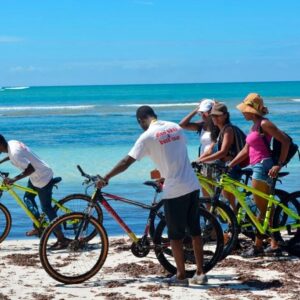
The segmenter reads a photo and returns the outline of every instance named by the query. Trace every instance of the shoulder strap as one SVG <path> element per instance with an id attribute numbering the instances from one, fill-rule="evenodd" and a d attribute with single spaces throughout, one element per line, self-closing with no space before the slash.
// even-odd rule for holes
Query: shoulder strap
<path id="1" fill-rule="evenodd" d="M 232 124 L 230 123 L 226 123 L 228 124 L 225 124 L 223 128 L 220 130 L 219 135 L 220 137 L 224 135 L 224 131 L 227 129 L 225 128 L 232 127 Z"/>
<path id="2" fill-rule="evenodd" d="M 272 153 L 271 146 L 267 139 L 265 134 L 262 128 L 261 123 L 261 121 L 264 119 L 262 119 L 259 124 L 258 131 L 260 134 L 263 140 L 266 147 L 270 152 L 271 153 Z"/>
<path id="3" fill-rule="evenodd" d="M 238 127 L 234 125 L 232 125 L 233 132 L 234 134 L 235 144 L 237 152 L 237 153 L 241 151 L 244 146 L 245 142 L 246 136 L 242 130 Z"/>

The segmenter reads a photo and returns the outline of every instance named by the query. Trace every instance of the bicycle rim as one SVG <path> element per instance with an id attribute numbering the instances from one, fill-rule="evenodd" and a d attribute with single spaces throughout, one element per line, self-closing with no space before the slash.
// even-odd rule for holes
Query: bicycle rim
<path id="1" fill-rule="evenodd" d="M 42 236 L 40 243 L 39 254 L 42 265 L 48 274 L 57 281 L 68 284 L 74 284 L 84 282 L 96 274 L 101 268 L 105 261 L 108 251 L 108 240 L 106 232 L 102 225 L 94 218 L 85 219 L 85 215 L 81 213 L 71 213 L 57 218 L 47 227 Z M 56 242 L 55 233 L 60 227 L 64 235 L 68 240 L 68 245 L 65 249 L 57 250 L 52 250 L 51 247 Z M 76 236 L 84 223 L 84 229 L 80 234 L 78 239 Z M 96 232 L 92 237 L 91 232 Z"/>
<path id="2" fill-rule="evenodd" d="M 2 204 L 0 202 L 0 243 L 5 240 L 5 239 L 8 235 L 10 231 L 12 223 L 12 221 L 10 213 L 6 207 Z"/>
<path id="3" fill-rule="evenodd" d="M 67 196 L 60 200 L 59 199 L 59 204 L 65 208 L 62 210 L 57 206 L 55 206 L 55 210 L 57 211 L 58 216 L 65 215 L 63 214 L 74 212 L 84 212 L 88 205 L 91 201 L 91 197 L 87 195 L 83 194 L 72 194 Z M 96 219 L 101 223 L 103 222 L 103 213 L 101 207 L 97 204 L 96 204 L 92 213 L 92 216 Z"/>
<path id="4" fill-rule="evenodd" d="M 224 246 L 223 251 L 221 258 L 222 259 L 223 259 L 228 255 L 229 255 L 236 245 L 238 240 L 239 229 L 236 217 L 234 213 L 230 207 L 224 203 L 223 202 L 219 202 L 215 207 L 213 213 L 219 222 L 223 231 Z"/>
<path id="5" fill-rule="evenodd" d="M 286 226 L 288 227 L 300 223 L 300 221 L 293 218 L 288 215 L 283 211 L 282 207 L 278 206 L 277 206 L 275 210 L 274 216 L 273 219 L 273 228 L 277 228 L 282 226 Z M 287 197 L 282 203 L 299 216 L 300 216 L 300 194 L 291 194 L 287 196 Z M 274 233 L 274 238 L 278 241 L 284 246 L 285 246 L 290 239 L 293 238 L 297 230 L 297 229 L 293 229 L 290 231 L 286 229 Z M 300 230 L 298 227 L 298 232 Z"/>

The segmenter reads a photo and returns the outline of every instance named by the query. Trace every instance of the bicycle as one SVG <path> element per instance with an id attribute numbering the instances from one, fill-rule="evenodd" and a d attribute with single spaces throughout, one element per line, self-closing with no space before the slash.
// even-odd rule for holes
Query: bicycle
<path id="1" fill-rule="evenodd" d="M 200 197 L 200 202 L 208 206 L 208 210 L 216 216 L 222 227 L 224 232 L 224 247 L 221 259 L 224 259 L 237 245 L 239 232 L 254 240 L 255 236 L 255 228 L 248 216 L 238 202 L 237 205 L 237 214 L 235 214 L 229 205 L 227 200 L 222 195 L 222 191 L 224 188 L 220 181 L 217 181 L 212 178 L 218 178 L 219 176 L 221 165 L 217 163 L 211 164 L 199 163 L 193 163 L 192 165 L 195 171 L 200 184 L 208 193 L 211 197 Z M 248 168 L 240 170 L 243 178 L 244 185 L 247 186 L 252 174 L 252 170 Z M 244 189 L 243 192 L 245 195 L 253 213 L 255 213 L 256 207 L 252 199 L 251 200 L 252 193 Z M 288 197 L 289 193 L 283 190 L 275 189 L 274 194 L 281 201 Z M 209 178 L 202 174 L 203 167 L 205 170 L 209 169 L 212 174 L 211 178 Z M 280 173 L 279 176 L 282 177 L 288 175 L 288 173 Z M 231 192 L 231 191 L 225 188 L 225 190 Z"/>
<path id="2" fill-rule="evenodd" d="M 24 211 L 28 217 L 32 220 L 35 228 L 38 229 L 38 236 L 40 236 L 45 228 L 49 224 L 44 213 L 43 212 L 38 219 L 29 209 L 23 199 L 21 199 L 17 193 L 17 191 L 26 192 L 36 195 L 38 193 L 34 190 L 29 188 L 15 183 L 11 185 L 6 185 L 3 181 L 4 178 L 8 177 L 9 173 L 3 172 L 0 171 L 0 180 L 3 179 L 0 183 L 0 197 L 2 199 L 3 193 L 7 192 L 17 203 Z M 91 200 L 89 196 L 82 194 L 72 194 L 67 196 L 60 200 L 52 198 L 52 202 L 56 211 L 58 215 L 69 213 L 75 211 L 83 211 L 84 209 Z M 12 223 L 12 218 L 11 214 L 9 210 L 4 204 L 0 203 L 0 243 L 4 241 L 8 235 L 11 229 Z M 94 214 L 95 218 L 102 222 L 103 216 L 101 208 L 99 205 L 95 206 Z M 62 180 L 60 176 L 52 179 L 52 184 L 57 187 L 57 184 Z"/>
<path id="3" fill-rule="evenodd" d="M 40 259 L 43 267 L 50 276 L 58 281 L 68 284 L 80 283 L 94 276 L 102 268 L 107 256 L 109 243 L 105 227 L 94 218 L 91 214 L 96 203 L 100 203 L 126 233 L 132 241 L 131 252 L 138 257 L 145 257 L 152 249 L 161 265 L 172 274 L 176 272 L 176 266 L 170 246 L 170 242 L 166 234 L 166 223 L 163 214 L 158 210 L 162 207 L 163 200 L 156 202 L 155 196 L 152 203 L 149 205 L 112 194 L 104 192 L 100 188 L 95 188 L 91 201 L 86 209 L 83 213 L 75 213 L 67 214 L 56 219 L 46 228 L 41 238 L 39 250 Z M 200 209 L 200 217 L 202 232 L 202 236 L 204 251 L 204 271 L 208 272 L 218 261 L 223 249 L 223 240 L 222 229 L 214 216 L 204 209 Z M 149 213 L 143 235 L 139 239 L 135 234 L 109 204 L 110 200 L 117 201 L 145 209 L 149 211 Z M 187 276 L 192 276 L 195 271 L 195 260 L 192 248 L 191 238 L 187 233 L 183 241 Z M 59 250 L 55 251 L 51 250 L 51 246 L 54 234 L 57 228 L 61 228 L 65 236 L 69 241 L 67 248 L 63 250 Z M 102 177 L 88 175 L 78 166 L 81 175 L 86 178 L 83 184 L 95 184 Z M 153 182 L 146 184 L 156 188 L 157 183 Z M 153 225 L 156 217 L 160 220 L 157 226 Z M 150 234 L 150 230 L 154 230 L 154 233 Z M 92 236 L 91 231 L 97 233 Z"/>
<path id="4" fill-rule="evenodd" d="M 256 231 L 256 233 L 262 237 L 274 237 L 284 249 L 286 247 L 290 239 L 294 238 L 296 232 L 292 230 L 300 228 L 300 204 L 297 198 L 300 196 L 299 191 L 288 195 L 282 199 L 278 200 L 275 194 L 275 185 L 278 178 L 273 179 L 273 181 L 270 194 L 266 194 L 252 187 L 246 185 L 238 181 L 234 180 L 227 175 L 228 170 L 227 167 L 216 166 L 220 173 L 220 180 L 219 182 L 223 189 L 233 194 L 240 206 L 237 216 L 237 218 L 241 220 L 246 215 L 249 220 Z M 267 210 L 264 218 L 261 222 L 252 210 L 247 201 L 247 195 L 248 193 L 257 195 L 265 201 L 267 201 Z M 232 228 L 233 235 L 236 236 L 235 232 L 238 232 L 238 228 Z M 285 176 L 289 173 L 284 172 L 278 175 L 281 176 Z M 273 214 L 273 206 L 275 208 Z"/>

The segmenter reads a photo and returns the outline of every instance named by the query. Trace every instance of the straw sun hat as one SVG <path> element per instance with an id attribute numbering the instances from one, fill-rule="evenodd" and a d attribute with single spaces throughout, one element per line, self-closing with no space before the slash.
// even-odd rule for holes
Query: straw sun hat
<path id="1" fill-rule="evenodd" d="M 247 96 L 241 104 L 237 105 L 237 109 L 239 109 L 242 113 L 246 112 L 262 116 L 268 113 L 268 109 L 264 105 L 262 97 L 259 94 L 255 93 L 251 93 L 247 95 Z"/>

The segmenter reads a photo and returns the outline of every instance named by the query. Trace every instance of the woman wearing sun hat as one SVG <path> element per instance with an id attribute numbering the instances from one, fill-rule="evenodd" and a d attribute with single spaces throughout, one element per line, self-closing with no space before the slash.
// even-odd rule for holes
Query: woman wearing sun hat
<path id="1" fill-rule="evenodd" d="M 280 130 L 276 126 L 276 125 L 264 117 L 268 113 L 268 109 L 264 105 L 262 97 L 256 93 L 251 93 L 236 107 L 243 113 L 245 120 L 254 122 L 247 137 L 245 145 L 241 152 L 233 159 L 229 165 L 229 167 L 233 167 L 249 156 L 250 164 L 253 170 L 252 181 L 253 187 L 267 194 L 270 192 L 270 177 L 276 177 L 284 162 L 287 156 L 290 142 L 288 137 Z M 273 238 L 271 241 L 271 245 L 265 251 L 263 248 L 263 241 L 260 237 L 256 237 L 254 247 L 245 252 L 242 256 L 247 257 L 263 255 L 265 253 L 280 255 L 281 251 L 277 243 Z M 270 144 L 272 137 L 281 142 L 282 146 L 278 164 L 274 165 L 271 155 L 269 143 Z M 265 200 L 255 195 L 253 195 L 254 200 L 260 212 L 259 217 L 262 220 L 265 216 L 267 204 Z"/>
<path id="2" fill-rule="evenodd" d="M 219 131 L 218 127 L 213 124 L 210 114 L 213 106 L 216 102 L 211 99 L 202 99 L 199 105 L 191 112 L 183 118 L 179 124 L 184 129 L 197 132 L 199 135 L 200 140 L 200 144 L 198 156 L 200 157 L 203 155 L 208 155 L 214 152 L 214 146 L 217 141 L 217 136 L 218 138 Z M 202 120 L 193 122 L 190 120 L 196 115 L 200 115 Z M 204 196 L 209 196 L 205 189 L 201 189 Z M 205 173 L 206 176 L 210 177 L 207 170 Z"/>

